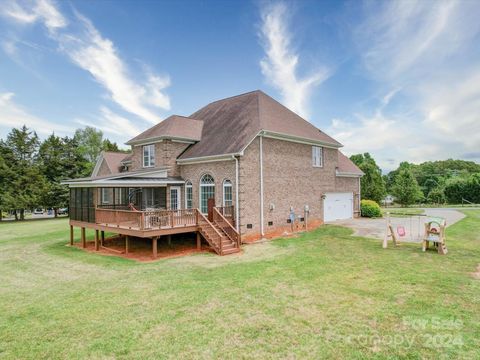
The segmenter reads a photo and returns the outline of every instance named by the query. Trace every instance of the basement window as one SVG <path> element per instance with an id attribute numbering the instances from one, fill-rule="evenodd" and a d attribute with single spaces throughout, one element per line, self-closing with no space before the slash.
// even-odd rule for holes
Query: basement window
<path id="1" fill-rule="evenodd" d="M 253 225 L 251 224 L 247 224 L 246 228 L 247 226 L 247 229 L 252 229 L 253 227 Z"/>
<path id="2" fill-rule="evenodd" d="M 268 226 L 272 226 L 273 225 L 273 221 L 269 221 L 268 224 Z"/>

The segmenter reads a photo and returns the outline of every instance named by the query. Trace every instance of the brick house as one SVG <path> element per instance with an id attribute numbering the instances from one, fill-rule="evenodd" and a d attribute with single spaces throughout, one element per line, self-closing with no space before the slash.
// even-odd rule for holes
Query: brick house
<path id="1" fill-rule="evenodd" d="M 129 237 L 151 237 L 155 257 L 158 237 L 183 232 L 196 232 L 198 244 L 203 238 L 219 255 L 239 251 L 240 242 L 248 242 L 306 228 L 310 229 L 328 221 L 353 217 L 359 213 L 360 186 L 361 171 L 339 151 L 341 144 L 261 91 L 247 93 L 213 102 L 187 117 L 173 115 L 128 141 L 132 150 L 130 154 L 103 152 L 99 158 L 91 177 L 67 181 L 71 190 L 70 207 L 72 235 L 74 226 L 96 230 L 97 248 L 101 243 L 99 232 L 112 231 L 126 236 L 126 252 Z"/>

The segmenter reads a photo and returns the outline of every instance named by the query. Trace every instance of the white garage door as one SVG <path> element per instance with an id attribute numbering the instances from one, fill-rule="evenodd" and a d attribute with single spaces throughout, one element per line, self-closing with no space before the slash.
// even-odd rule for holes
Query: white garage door
<path id="1" fill-rule="evenodd" d="M 325 222 L 344 219 L 349 219 L 353 217 L 353 193 L 327 193 L 324 202 L 324 220 Z"/>

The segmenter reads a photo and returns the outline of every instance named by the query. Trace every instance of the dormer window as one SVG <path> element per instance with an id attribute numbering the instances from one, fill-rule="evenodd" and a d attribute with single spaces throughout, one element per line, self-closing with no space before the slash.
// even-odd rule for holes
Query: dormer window
<path id="1" fill-rule="evenodd" d="M 154 143 L 149 145 L 144 145 L 143 148 L 143 167 L 153 167 L 155 164 L 155 147 Z"/>
<path id="2" fill-rule="evenodd" d="M 323 148 L 321 147 L 316 146 L 312 146 L 312 163 L 313 167 L 323 167 Z"/>

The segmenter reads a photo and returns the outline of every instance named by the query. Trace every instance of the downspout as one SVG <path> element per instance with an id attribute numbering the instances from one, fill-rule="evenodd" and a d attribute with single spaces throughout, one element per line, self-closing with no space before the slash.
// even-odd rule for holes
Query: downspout
<path id="1" fill-rule="evenodd" d="M 235 205 L 236 219 L 235 224 L 236 222 L 236 229 L 238 233 L 239 231 L 239 162 L 238 157 L 234 157 L 235 161 L 235 169 L 236 173 L 235 186 Z"/>
<path id="2" fill-rule="evenodd" d="M 262 134 L 259 135 L 260 149 L 260 225 L 261 235 L 263 238 L 264 234 L 264 196 L 263 175 L 263 138 Z"/>
<path id="3" fill-rule="evenodd" d="M 358 177 L 358 195 L 359 193 L 358 200 L 358 216 L 361 217 L 361 177 L 362 176 Z"/>

